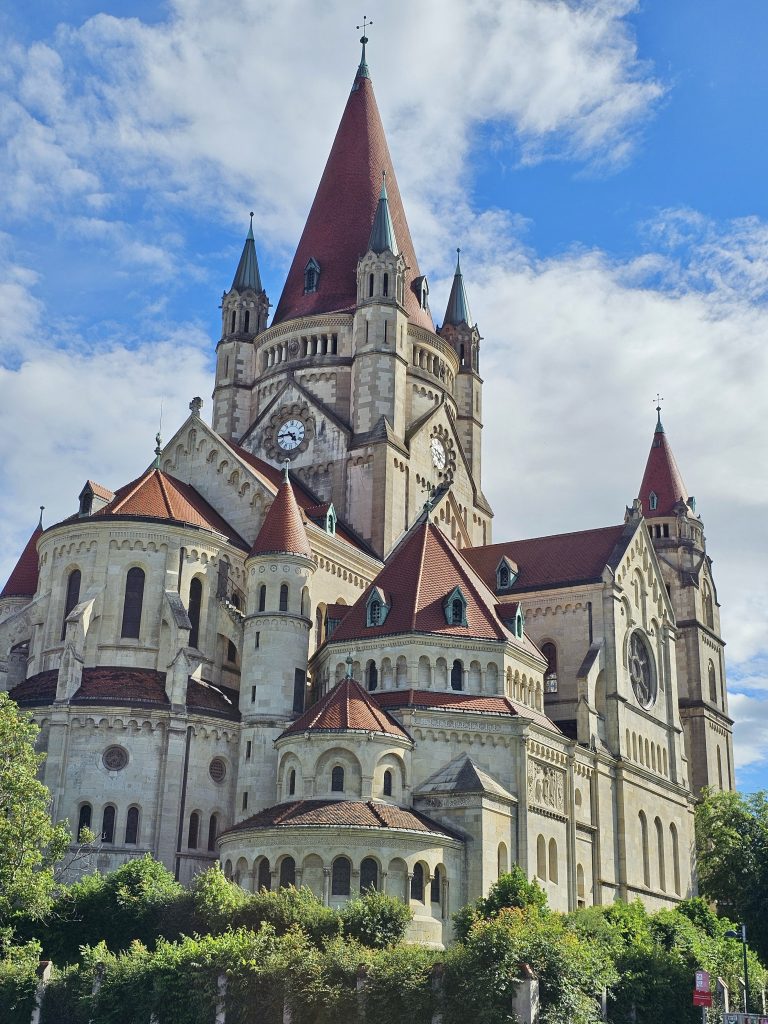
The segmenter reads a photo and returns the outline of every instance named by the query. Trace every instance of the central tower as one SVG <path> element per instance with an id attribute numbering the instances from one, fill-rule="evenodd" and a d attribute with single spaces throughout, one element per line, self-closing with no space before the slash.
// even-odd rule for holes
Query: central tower
<path id="1" fill-rule="evenodd" d="M 479 333 L 472 323 L 459 269 L 460 297 L 451 292 L 444 330 L 437 332 L 429 309 L 429 286 L 418 265 L 365 58 L 364 51 L 329 156 L 271 324 L 266 324 L 268 301 L 259 281 L 238 271 L 232 290 L 224 299 L 224 335 L 220 343 L 214 399 L 214 427 L 229 440 L 276 465 L 290 459 L 292 471 L 383 557 L 389 552 L 435 490 L 451 488 L 445 511 L 444 528 L 460 546 L 489 541 L 491 512 L 480 490 L 481 381 L 478 370 Z M 240 317 L 244 298 L 259 311 L 249 318 L 250 334 L 243 338 Z M 257 267 L 255 249 L 247 261 Z"/>

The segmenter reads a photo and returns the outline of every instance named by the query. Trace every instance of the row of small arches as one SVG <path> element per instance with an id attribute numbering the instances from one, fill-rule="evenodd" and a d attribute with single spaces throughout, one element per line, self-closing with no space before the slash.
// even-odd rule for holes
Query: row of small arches
<path id="1" fill-rule="evenodd" d="M 454 384 L 454 376 L 448 368 L 444 360 L 427 349 L 420 346 L 413 345 L 413 366 L 425 371 L 438 379 L 448 388 L 452 389 Z"/>
<path id="2" fill-rule="evenodd" d="M 657 883 L 658 889 L 663 892 L 667 892 L 667 878 L 666 869 L 667 865 L 665 831 L 661 819 L 657 816 L 654 820 L 654 828 L 656 852 L 655 865 L 655 876 L 653 880 Z M 638 815 L 642 853 L 642 883 L 649 890 L 652 885 L 648 818 L 642 809 Z M 680 855 L 678 830 L 674 822 L 669 825 L 672 877 L 671 881 L 676 895 L 681 895 Z"/>
<path id="3" fill-rule="evenodd" d="M 282 583 L 279 588 L 277 604 L 277 608 L 267 607 L 269 589 L 267 584 L 263 583 L 258 586 L 257 601 L 257 612 L 263 612 L 276 610 L 280 612 L 287 612 L 294 611 L 309 619 L 311 615 L 311 606 L 308 587 L 302 589 L 298 608 L 291 608 L 290 601 L 290 586 L 286 583 Z"/>
<path id="4" fill-rule="evenodd" d="M 421 656 L 409 681 L 409 663 L 405 656 L 400 655 L 394 662 L 387 656 L 379 664 L 372 658 L 365 665 L 364 682 L 369 690 L 405 689 L 410 688 L 460 691 L 479 694 L 498 694 L 499 667 L 493 662 L 488 663 L 484 671 L 479 661 L 472 661 L 468 667 L 458 658 L 452 660 L 449 668 L 448 659 L 439 656 L 434 663 L 427 655 Z M 337 682 L 346 676 L 347 665 L 341 661 L 336 665 L 335 676 Z M 352 668 L 353 675 L 359 679 L 362 668 L 360 662 L 354 662 Z"/>
<path id="5" fill-rule="evenodd" d="M 627 754 L 636 762 L 650 770 L 666 777 L 668 773 L 668 758 L 667 751 L 662 746 L 626 729 L 626 746 Z"/>

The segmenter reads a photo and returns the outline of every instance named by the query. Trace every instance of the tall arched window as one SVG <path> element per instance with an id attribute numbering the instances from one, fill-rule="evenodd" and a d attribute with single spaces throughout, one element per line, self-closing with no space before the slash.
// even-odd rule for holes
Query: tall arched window
<path id="1" fill-rule="evenodd" d="M 542 653 L 547 660 L 547 665 L 544 678 L 545 682 L 544 689 L 546 693 L 556 693 L 558 689 L 557 664 L 557 651 L 555 645 L 550 642 L 542 644 L 541 649 Z"/>
<path id="2" fill-rule="evenodd" d="M 266 584 L 261 584 L 259 588 L 258 605 L 258 611 L 261 612 L 265 611 L 266 601 L 266 595 L 267 589 Z"/>
<path id="3" fill-rule="evenodd" d="M 723 789 L 723 779 L 722 762 L 721 751 L 719 746 L 717 746 L 717 756 L 718 778 L 719 787 L 722 792 Z"/>
<path id="4" fill-rule="evenodd" d="M 279 605 L 279 610 L 282 612 L 288 611 L 289 588 L 287 583 L 283 583 L 280 588 Z"/>
<path id="5" fill-rule="evenodd" d="M 709 660 L 708 665 L 709 695 L 712 702 L 717 703 L 718 698 L 717 689 L 717 682 L 715 666 L 712 660 Z"/>
<path id="6" fill-rule="evenodd" d="M 711 589 L 708 583 L 704 581 L 702 589 L 702 593 L 703 607 L 705 623 L 710 629 L 714 629 L 714 624 L 713 601 Z"/>
<path id="7" fill-rule="evenodd" d="M 497 878 L 508 872 L 508 852 L 506 844 L 503 842 L 499 844 L 497 852 Z"/>
<path id="8" fill-rule="evenodd" d="M 207 845 L 208 851 L 213 852 L 216 848 L 216 841 L 218 834 L 218 817 L 215 813 L 210 815 L 209 823 Z"/>
<path id="9" fill-rule="evenodd" d="M 369 857 L 362 860 L 360 871 L 360 891 L 362 893 L 369 889 L 378 889 L 378 864 L 373 858 Z"/>
<path id="10" fill-rule="evenodd" d="M 76 836 L 79 840 L 83 829 L 90 829 L 92 820 L 92 808 L 90 803 L 84 803 L 79 807 L 78 824 Z"/>
<path id="11" fill-rule="evenodd" d="M 244 330 L 246 333 L 249 332 L 250 324 L 250 311 L 246 310 L 244 314 Z"/>
<path id="12" fill-rule="evenodd" d="M 666 891 L 665 857 L 664 840 L 664 832 L 662 824 L 659 817 L 655 817 L 655 826 L 657 842 L 658 872 L 659 887 L 662 891 Z"/>
<path id="13" fill-rule="evenodd" d="M 350 895 L 351 868 L 351 862 L 346 856 L 340 856 L 333 861 L 332 868 L 331 895 L 336 896 L 346 896 Z"/>
<path id="14" fill-rule="evenodd" d="M 675 824 L 671 822 L 670 827 L 671 846 L 674 890 L 677 895 L 681 895 L 680 863 L 679 860 L 679 842 L 677 829 Z"/>
<path id="15" fill-rule="evenodd" d="M 271 890 L 271 876 L 270 863 L 268 859 L 265 857 L 260 860 L 257 877 L 257 889 L 259 890 L 263 889 L 267 890 Z"/>
<path id="16" fill-rule="evenodd" d="M 107 805 L 103 812 L 101 838 L 104 844 L 114 844 L 116 808 L 112 805 Z"/>
<path id="17" fill-rule="evenodd" d="M 139 813 L 138 807 L 133 806 L 128 809 L 126 821 L 125 836 L 125 845 L 135 845 L 138 841 Z"/>
<path id="18" fill-rule="evenodd" d="M 451 614 L 452 624 L 462 625 L 464 621 L 464 603 L 460 598 L 456 598 L 452 601 L 451 610 Z"/>
<path id="19" fill-rule="evenodd" d="M 558 862 L 557 845 L 555 839 L 551 838 L 549 842 L 548 851 L 548 857 L 549 879 L 551 882 L 558 883 Z"/>
<path id="20" fill-rule="evenodd" d="M 422 863 L 417 863 L 414 868 L 411 880 L 410 896 L 412 900 L 424 902 L 424 873 Z"/>
<path id="21" fill-rule="evenodd" d="M 376 626 L 380 624 L 381 614 L 381 602 L 375 599 L 370 602 L 368 609 L 368 622 L 370 626 Z"/>
<path id="22" fill-rule="evenodd" d="M 202 600 L 202 582 L 197 576 L 191 580 L 189 589 L 188 612 L 189 618 L 192 625 L 189 641 L 190 647 L 198 648 L 201 606 Z"/>
<path id="23" fill-rule="evenodd" d="M 296 773 L 295 769 L 291 769 L 289 773 L 288 786 L 288 791 L 289 795 L 295 795 L 296 789 Z"/>
<path id="24" fill-rule="evenodd" d="M 279 881 L 280 887 L 284 887 L 295 886 L 296 875 L 295 860 L 291 857 L 285 857 L 281 862 L 280 866 Z"/>
<path id="25" fill-rule="evenodd" d="M 78 603 L 81 584 L 81 573 L 79 569 L 73 569 L 70 573 L 68 578 L 62 622 L 61 639 L 64 639 L 66 628 L 66 619 Z"/>
<path id="26" fill-rule="evenodd" d="M 189 816 L 188 839 L 187 845 L 189 849 L 197 849 L 198 845 L 199 835 L 200 816 L 198 812 L 195 811 Z"/>
<path id="27" fill-rule="evenodd" d="M 582 864 L 577 864 L 577 905 L 580 909 L 585 906 L 585 885 L 584 870 Z"/>
<path id="28" fill-rule="evenodd" d="M 451 671 L 451 689 L 459 691 L 463 689 L 463 662 L 457 658 L 453 663 Z"/>
<path id="29" fill-rule="evenodd" d="M 383 275 L 383 287 L 382 292 L 383 296 L 387 297 L 389 293 L 389 287 L 388 289 L 389 281 L 389 275 L 385 272 Z"/>
<path id="30" fill-rule="evenodd" d="M 344 768 L 337 765 L 332 769 L 331 780 L 331 788 L 332 792 L 344 792 Z"/>
<path id="31" fill-rule="evenodd" d="M 430 902 L 433 904 L 437 904 L 441 903 L 442 873 L 440 867 L 436 867 L 430 884 Z"/>
<path id="32" fill-rule="evenodd" d="M 369 691 L 376 690 L 378 685 L 378 671 L 375 663 L 372 659 L 368 664 L 367 673 L 367 686 Z"/>
<path id="33" fill-rule="evenodd" d="M 141 618 L 145 578 L 145 573 L 141 568 L 133 567 L 128 571 L 126 579 L 122 622 L 121 637 L 138 639 L 140 635 Z"/>
<path id="34" fill-rule="evenodd" d="M 369 280 L 368 297 L 372 297 L 374 293 L 374 275 L 372 272 L 369 276 Z"/>
<path id="35" fill-rule="evenodd" d="M 392 774 L 391 770 L 387 769 L 384 773 L 383 780 L 383 795 L 388 796 L 392 796 Z"/>
<path id="36" fill-rule="evenodd" d="M 644 811 L 639 811 L 639 818 L 641 837 L 643 872 L 643 884 L 650 889 L 650 868 L 649 843 L 647 819 Z"/>
<path id="37" fill-rule="evenodd" d="M 546 844 L 544 836 L 540 834 L 537 838 L 537 875 L 540 879 L 545 880 L 547 876 L 546 867 Z"/>

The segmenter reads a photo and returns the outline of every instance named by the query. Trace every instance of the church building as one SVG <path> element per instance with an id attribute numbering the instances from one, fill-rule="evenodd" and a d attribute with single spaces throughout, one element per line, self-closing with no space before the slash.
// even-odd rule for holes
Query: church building
<path id="1" fill-rule="evenodd" d="M 702 524 L 658 415 L 637 496 L 620 495 L 596 529 L 509 541 L 492 538 L 493 512 L 482 490 L 482 338 L 472 317 L 459 260 L 439 326 L 433 318 L 429 284 L 418 264 L 364 53 L 275 312 L 262 285 L 252 223 L 231 286 L 224 294 L 210 424 L 197 397 L 187 418 L 140 476 L 115 488 L 87 480 L 65 520 L 33 532 L 0 596 L 0 686 L 38 722 L 54 816 L 101 836 L 87 857 L 88 868 L 107 871 L 149 851 L 185 882 L 216 861 L 246 890 L 305 884 L 332 907 L 373 886 L 405 901 L 415 912 L 410 937 L 437 946 L 451 941 L 451 913 L 482 894 L 514 863 L 540 882 L 555 910 L 639 898 L 655 910 L 696 892 L 692 806 L 702 786 L 733 789 L 732 721 L 728 712 L 718 600 Z"/>

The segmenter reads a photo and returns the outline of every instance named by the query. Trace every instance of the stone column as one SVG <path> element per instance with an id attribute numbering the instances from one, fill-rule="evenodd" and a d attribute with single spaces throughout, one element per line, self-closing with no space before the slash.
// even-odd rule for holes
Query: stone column
<path id="1" fill-rule="evenodd" d="M 323 903 L 325 906 L 329 906 L 330 899 L 331 867 L 323 867 Z"/>
<path id="2" fill-rule="evenodd" d="M 411 885 L 413 876 L 413 872 L 407 871 L 406 874 L 405 895 L 404 899 L 406 906 L 410 906 L 411 890 Z"/>
<path id="3" fill-rule="evenodd" d="M 387 889 L 387 882 L 388 872 L 383 870 L 380 874 L 380 891 L 386 895 Z"/>

